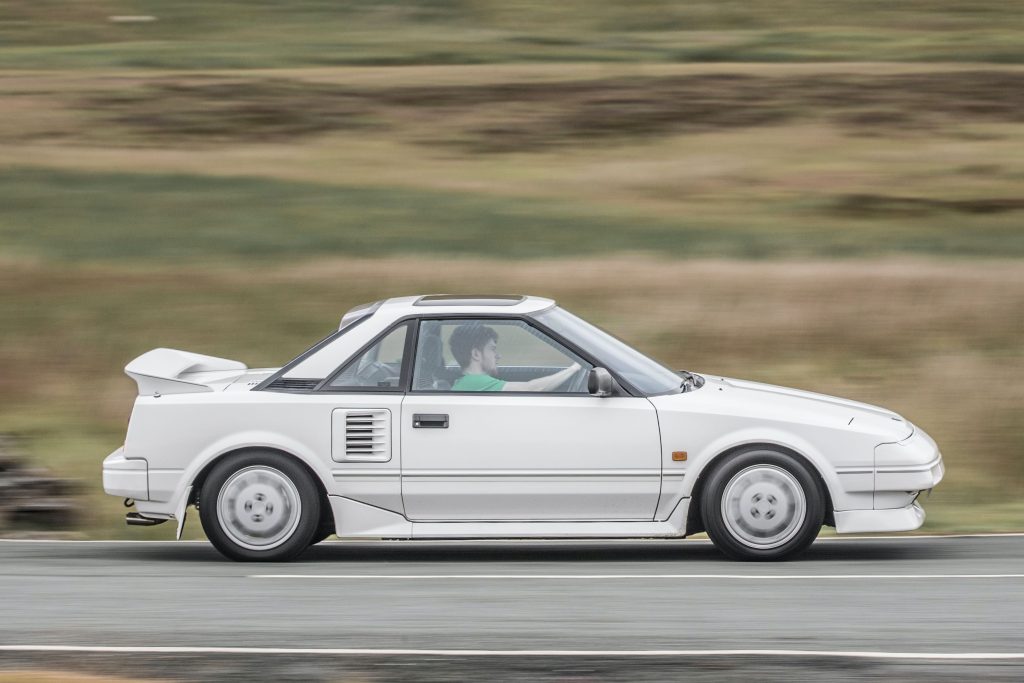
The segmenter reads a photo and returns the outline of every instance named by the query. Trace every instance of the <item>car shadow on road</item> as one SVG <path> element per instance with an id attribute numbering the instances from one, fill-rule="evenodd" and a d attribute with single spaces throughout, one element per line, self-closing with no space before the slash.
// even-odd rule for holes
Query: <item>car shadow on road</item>
<path id="1" fill-rule="evenodd" d="M 489 562 L 498 563 L 521 562 L 590 562 L 671 563 L 710 562 L 733 564 L 709 543 L 683 542 L 537 542 L 486 544 L 467 542 L 430 543 L 405 541 L 373 544 L 344 542 L 324 543 L 312 548 L 299 558 L 298 562 Z M 828 541 L 816 544 L 789 563 L 813 561 L 843 562 L 847 561 L 916 560 L 949 557 L 949 551 L 924 548 L 918 543 L 901 544 L 890 541 L 861 541 L 854 542 Z"/>
<path id="2" fill-rule="evenodd" d="M 727 559 L 710 542 L 690 541 L 607 541 L 474 541 L 328 541 L 310 548 L 294 562 L 301 563 L 359 564 L 388 562 L 431 563 L 472 562 L 497 564 L 558 562 L 573 563 L 713 563 L 734 566 L 740 565 Z M 954 543 L 949 540 L 881 539 L 829 540 L 818 541 L 801 555 L 784 563 L 789 564 L 816 562 L 919 561 L 963 557 L 978 558 L 978 549 L 967 543 Z M 72 553 L 76 559 L 85 559 L 197 563 L 226 562 L 210 544 L 199 542 L 152 542 L 93 546 L 86 549 L 78 545 Z"/>

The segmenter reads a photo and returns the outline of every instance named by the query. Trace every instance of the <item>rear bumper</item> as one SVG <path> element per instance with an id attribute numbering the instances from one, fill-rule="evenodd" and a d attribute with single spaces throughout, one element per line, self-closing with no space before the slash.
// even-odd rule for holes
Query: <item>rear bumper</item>
<path id="1" fill-rule="evenodd" d="M 835 511 L 835 527 L 837 533 L 894 532 L 915 530 L 921 527 L 925 519 L 925 510 L 915 502 L 905 507 L 881 510 L 863 510 Z"/>
<path id="2" fill-rule="evenodd" d="M 124 454 L 124 448 L 121 447 L 106 457 L 103 463 L 103 489 L 108 494 L 123 497 L 132 498 L 139 501 L 145 501 L 149 499 L 148 481 L 148 464 L 145 459 L 133 458 L 129 459 Z"/>

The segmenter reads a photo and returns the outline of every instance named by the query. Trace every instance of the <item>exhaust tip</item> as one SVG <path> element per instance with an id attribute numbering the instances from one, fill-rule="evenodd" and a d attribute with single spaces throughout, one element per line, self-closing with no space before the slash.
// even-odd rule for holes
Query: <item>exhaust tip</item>
<path id="1" fill-rule="evenodd" d="M 168 520 L 161 518 L 150 518 L 144 517 L 137 512 L 130 512 L 126 514 L 125 520 L 127 525 L 132 526 L 155 526 L 165 522 Z"/>

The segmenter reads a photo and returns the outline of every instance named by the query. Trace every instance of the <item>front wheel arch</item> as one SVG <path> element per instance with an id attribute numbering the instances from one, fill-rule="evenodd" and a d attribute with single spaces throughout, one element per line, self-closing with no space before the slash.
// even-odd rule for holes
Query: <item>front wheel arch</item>
<path id="1" fill-rule="evenodd" d="M 820 491 L 824 498 L 825 506 L 825 526 L 834 526 L 834 509 L 829 488 L 819 470 L 810 459 L 789 447 L 777 443 L 767 442 L 752 442 L 731 447 L 712 457 L 702 469 L 692 490 L 688 509 L 685 536 L 690 536 L 706 530 L 701 512 L 701 502 L 705 486 L 711 474 L 721 463 L 726 458 L 738 452 L 753 448 L 772 449 L 786 454 L 798 460 L 811 472 L 816 476 Z"/>

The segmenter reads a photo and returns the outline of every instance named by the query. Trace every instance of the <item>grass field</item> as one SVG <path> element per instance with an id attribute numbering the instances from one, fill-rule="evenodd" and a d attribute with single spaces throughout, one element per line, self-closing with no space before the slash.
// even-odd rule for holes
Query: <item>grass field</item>
<path id="1" fill-rule="evenodd" d="M 1020 256 L 1023 252 L 1021 181 L 1024 177 L 1024 70 L 1015 68 L 738 66 L 724 67 L 616 67 L 609 72 L 578 64 L 559 68 L 414 67 L 385 69 L 318 69 L 283 73 L 181 74 L 0 74 L 0 246 L 13 255 L 49 259 L 235 260 L 430 253 L 532 258 L 636 251 L 678 257 L 792 258 L 876 256 L 897 253 L 967 257 Z"/>
<path id="2" fill-rule="evenodd" d="M 52 0 L 12 0 L 0 5 L 0 68 L 89 68 L 100 67 L 201 69 L 297 66 L 521 63 L 526 62 L 816 62 L 845 61 L 942 61 L 1017 63 L 1024 61 L 1023 19 L 1016 4 L 991 0 L 938 0 L 819 2 L 812 0 L 768 0 L 754 4 L 733 0 L 699 0 L 683 3 L 670 0 L 565 0 L 555 3 L 532 0 L 293 0 L 287 3 L 246 0 L 160 2 L 156 0 L 98 0 L 87 3 L 69 3 Z M 111 21 L 111 17 L 150 17 L 143 21 Z"/>
<path id="3" fill-rule="evenodd" d="M 0 8 L 0 432 L 18 433 L 35 460 L 82 480 L 89 511 L 80 532 L 95 537 L 166 537 L 168 528 L 124 529 L 120 502 L 100 493 L 98 461 L 122 440 L 135 386 L 121 373 L 126 361 L 155 346 L 171 346 L 267 366 L 281 364 L 333 327 L 346 307 L 393 294 L 503 289 L 552 296 L 675 366 L 834 393 L 894 408 L 936 436 L 950 465 L 947 479 L 928 502 L 928 530 L 1024 529 L 1024 392 L 1021 388 L 1024 318 L 1024 14 L 1004 2 L 711 2 L 315 2 L 106 2 L 7 2 Z"/>

